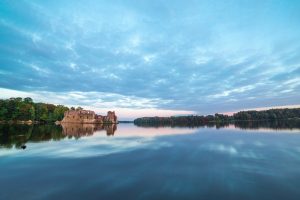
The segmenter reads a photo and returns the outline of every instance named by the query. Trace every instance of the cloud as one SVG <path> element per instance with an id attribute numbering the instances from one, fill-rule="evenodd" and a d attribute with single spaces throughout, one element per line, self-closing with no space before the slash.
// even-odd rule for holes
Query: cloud
<path id="1" fill-rule="evenodd" d="M 223 91 L 222 93 L 209 96 L 209 97 L 214 98 L 227 97 L 231 95 L 231 94 L 238 93 L 243 93 L 247 91 L 251 90 L 255 88 L 255 85 L 249 85 L 245 86 L 237 88 L 230 90 Z"/>
<path id="2" fill-rule="evenodd" d="M 161 109 L 160 107 L 164 104 L 169 104 L 173 100 L 165 100 L 154 98 L 153 99 L 141 98 L 133 96 L 126 96 L 118 94 L 113 93 L 93 92 L 81 92 L 77 91 L 67 92 L 58 92 L 38 91 L 26 92 L 15 90 L 0 88 L 1 98 L 20 97 L 24 98 L 27 97 L 32 97 L 35 102 L 40 102 L 58 104 L 62 104 L 70 107 L 72 106 L 76 107 L 80 106 L 86 109 L 93 110 L 101 114 L 105 114 L 109 110 L 115 110 L 120 120 L 131 120 L 137 117 L 152 116 L 160 116 L 183 115 L 196 114 L 192 111 L 184 110 L 179 110 Z"/>
<path id="3" fill-rule="evenodd" d="M 0 3 L 0 87 L 9 89 L 37 94 L 58 95 L 60 100 L 53 103 L 65 103 L 63 95 L 82 95 L 86 98 L 73 97 L 75 104 L 119 107 L 123 109 L 149 109 L 186 111 L 192 111 L 202 114 L 208 114 L 257 107 L 292 105 L 299 104 L 300 94 L 300 60 L 299 51 L 300 47 L 299 4 L 295 2 L 286 2 L 279 4 L 271 4 L 259 1 L 232 3 L 201 1 L 195 1 L 188 4 L 181 1 L 154 1 L 98 2 L 91 0 L 82 3 L 65 0 L 59 3 L 48 1 L 21 1 L 17 4 L 7 1 Z M 109 99 L 108 95 L 116 95 Z"/>

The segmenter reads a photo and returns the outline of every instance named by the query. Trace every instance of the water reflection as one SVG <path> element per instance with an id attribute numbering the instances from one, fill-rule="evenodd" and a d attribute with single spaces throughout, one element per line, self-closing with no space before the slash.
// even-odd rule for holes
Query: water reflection
<path id="1" fill-rule="evenodd" d="M 28 142 L 43 142 L 52 140 L 57 141 L 67 138 L 75 138 L 77 139 L 84 136 L 91 136 L 97 131 L 106 131 L 106 136 L 113 136 L 118 127 L 114 124 L 110 125 L 104 125 L 82 124 L 68 124 L 60 126 L 52 125 L 26 125 L 22 124 L 14 125 L 4 124 L 0 124 L 0 147 L 5 148 L 14 148 L 12 147 L 23 149 L 27 147 L 23 145 Z"/>
<path id="2" fill-rule="evenodd" d="M 296 186 L 300 184 L 300 148 L 299 144 L 300 134 L 289 134 L 295 130 L 299 133 L 299 125 L 282 123 L 264 123 L 260 125 L 253 123 L 229 124 L 222 126 L 211 124 L 196 128 L 184 127 L 139 127 L 132 124 L 119 124 L 117 128 L 85 125 L 57 126 L 46 125 L 34 126 L 19 125 L 15 126 L 0 125 L 0 146 L 10 147 L 15 145 L 19 148 L 26 142 L 26 150 L 0 148 L 0 154 L 1 188 L 0 199 L 75 199 L 81 199 L 88 196 L 97 199 L 121 199 L 125 197 L 129 199 L 271 199 L 299 199 L 300 191 Z M 274 130 L 269 133 L 280 133 L 276 134 L 263 133 L 260 128 Z M 112 132 L 115 136 L 107 137 Z M 243 134 L 251 132 L 258 134 Z"/>
<path id="3" fill-rule="evenodd" d="M 300 130 L 300 120 L 283 120 L 281 121 L 247 121 L 231 122 L 233 123 L 227 122 L 221 122 L 215 123 L 215 122 L 199 124 L 195 125 L 185 124 L 173 125 L 175 124 L 156 124 L 158 123 L 150 124 L 135 124 L 136 126 L 148 128 L 146 127 L 171 127 L 175 128 L 180 127 L 201 128 L 214 128 L 218 129 L 223 128 L 235 128 L 248 130 L 248 129 L 252 130 L 261 129 L 282 130 Z"/>
<path id="4" fill-rule="evenodd" d="M 115 124 L 106 125 L 100 124 L 79 124 L 69 123 L 67 124 L 62 124 L 63 134 L 69 136 L 77 138 L 79 138 L 83 136 L 90 136 L 94 134 L 94 132 L 99 131 L 105 130 L 107 136 L 113 136 L 115 132 L 117 129 L 117 125 Z"/>
<path id="5" fill-rule="evenodd" d="M 84 137 L 91 136 L 98 132 L 102 135 L 101 132 L 105 132 L 107 136 L 130 137 L 152 137 L 165 135 L 188 134 L 194 133 L 199 129 L 203 128 L 220 129 L 250 130 L 269 131 L 277 131 L 286 130 L 296 132 L 300 132 L 300 120 L 287 121 L 266 121 L 262 122 L 254 121 L 250 122 L 248 121 L 229 124 L 231 123 L 212 123 L 195 126 L 179 126 L 155 124 L 149 125 L 142 125 L 122 124 L 119 131 L 116 124 L 108 125 L 80 124 L 65 124 L 61 126 L 51 125 L 16 125 L 0 124 L 0 147 L 5 148 L 11 148 L 26 149 L 26 142 L 34 142 L 57 141 L 67 138 L 69 139 L 73 138 L 77 139 Z"/>
<path id="6" fill-rule="evenodd" d="M 284 120 L 280 121 L 247 121 L 235 123 L 234 125 L 236 128 L 245 129 L 263 129 L 282 130 L 300 130 L 300 120 Z"/>
<path id="7" fill-rule="evenodd" d="M 60 126 L 46 125 L 33 126 L 27 125 L 13 125 L 4 124 L 0 125 L 0 147 L 9 148 L 15 147 L 18 148 L 23 148 L 22 146 L 29 141 L 34 142 L 46 141 L 55 140 L 60 140 L 66 137 L 62 132 L 62 128 Z"/>

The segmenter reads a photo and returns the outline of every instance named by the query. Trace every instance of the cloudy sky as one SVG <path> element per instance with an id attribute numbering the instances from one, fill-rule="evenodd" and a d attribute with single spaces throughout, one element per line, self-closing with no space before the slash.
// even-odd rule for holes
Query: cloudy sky
<path id="1" fill-rule="evenodd" d="M 31 96 L 35 101 L 78 106 L 95 110 L 100 113 L 112 109 L 117 111 L 122 119 L 130 119 L 141 116 L 192 114 L 207 114 L 232 112 L 244 109 L 300 105 L 300 1 L 237 0 L 215 1 L 189 0 L 114 0 L 100 1 L 84 0 L 80 1 L 64 0 L 57 1 L 43 0 L 0 0 L 0 98 L 7 98 L 14 96 Z"/>

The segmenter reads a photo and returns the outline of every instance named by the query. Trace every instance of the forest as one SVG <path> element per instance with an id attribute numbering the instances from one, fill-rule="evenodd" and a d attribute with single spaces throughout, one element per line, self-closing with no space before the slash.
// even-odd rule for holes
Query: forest
<path id="1" fill-rule="evenodd" d="M 66 111 L 70 109 L 65 106 L 61 105 L 57 105 L 45 103 L 34 103 L 31 97 L 25 97 L 27 98 L 16 97 L 18 98 L 0 99 L 0 121 L 14 122 L 15 121 L 26 121 L 30 120 L 34 122 L 41 122 L 43 123 L 59 121 L 63 119 L 65 110 Z"/>
<path id="2" fill-rule="evenodd" d="M 208 123 L 212 122 L 219 123 L 241 121 L 264 121 L 281 120 L 296 119 L 300 119 L 300 108 L 293 108 L 291 109 L 273 109 L 261 111 L 254 111 L 256 110 L 248 111 L 241 111 L 236 113 L 231 116 L 220 114 L 211 115 L 203 116 L 196 115 L 184 116 L 160 117 L 148 117 L 138 118 L 134 120 L 134 124 L 158 124 L 167 125 L 171 124 L 182 125 L 199 125 Z"/>
<path id="3" fill-rule="evenodd" d="M 255 121 L 278 120 L 296 119 L 300 119 L 300 108 L 287 108 L 285 109 L 272 109 L 260 111 L 250 110 L 252 111 L 241 111 L 236 113 L 231 116 L 216 113 L 215 115 L 200 116 L 200 115 L 181 116 L 163 117 L 148 117 L 138 118 L 134 120 L 134 124 L 167 124 L 190 125 L 194 125 L 203 124 L 211 122 L 221 123 L 222 122 L 245 121 Z M 33 102 L 32 98 L 28 97 L 24 98 L 18 97 L 16 98 L 0 99 L 0 121 L 10 122 L 19 121 L 26 121 L 30 120 L 36 122 L 41 122 L 43 123 L 59 121 L 63 119 L 65 110 L 66 111 L 70 109 L 63 105 L 57 105 L 46 103 L 37 103 Z M 71 107 L 70 110 L 75 110 L 75 107 Z M 78 107 L 77 109 L 83 109 Z"/>

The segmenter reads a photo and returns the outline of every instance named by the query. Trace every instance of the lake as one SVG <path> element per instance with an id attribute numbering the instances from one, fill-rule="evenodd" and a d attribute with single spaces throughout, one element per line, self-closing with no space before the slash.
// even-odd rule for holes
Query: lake
<path id="1" fill-rule="evenodd" d="M 104 199 L 147 199 L 151 200 L 160 199 L 263 199 L 300 199 L 300 133 L 299 124 L 279 123 L 246 123 L 232 125 L 216 126 L 212 124 L 199 127 L 145 127 L 132 124 L 119 124 L 115 126 L 72 125 L 62 127 L 51 125 L 0 125 L 0 199 L 6 200 L 15 199 Z"/>

